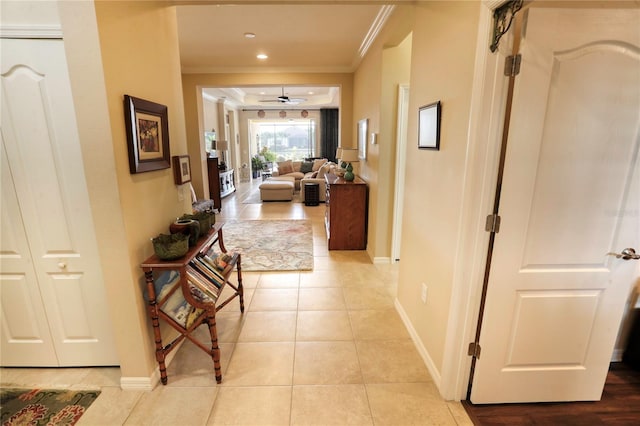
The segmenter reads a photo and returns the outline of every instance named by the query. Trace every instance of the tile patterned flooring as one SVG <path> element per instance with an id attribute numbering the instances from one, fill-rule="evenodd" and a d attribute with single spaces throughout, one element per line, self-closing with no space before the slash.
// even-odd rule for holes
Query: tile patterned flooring
<path id="1" fill-rule="evenodd" d="M 324 226 L 324 205 L 308 207 L 301 203 L 241 204 L 252 184 L 239 184 L 235 194 L 224 199 L 222 212 L 216 219 L 308 219 L 312 221 L 314 234 L 314 268 L 312 272 L 263 273 L 243 272 L 246 314 L 240 315 L 237 299 L 218 313 L 217 320 L 222 359 L 223 383 L 216 386 L 211 359 L 187 339 L 168 368 L 168 385 L 158 385 L 152 392 L 124 391 L 119 388 L 119 368 L 0 369 L 1 385 L 49 386 L 79 388 L 100 387 L 103 392 L 81 419 L 78 425 L 473 425 L 461 404 L 442 399 L 393 304 L 397 281 L 397 267 L 393 265 L 373 265 L 364 251 L 327 251 Z M 198 331 L 206 342 L 208 332 L 202 326 Z"/>

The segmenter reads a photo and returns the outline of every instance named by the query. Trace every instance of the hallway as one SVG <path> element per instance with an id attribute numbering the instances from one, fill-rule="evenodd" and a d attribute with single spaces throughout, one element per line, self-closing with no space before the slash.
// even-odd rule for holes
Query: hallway
<path id="1" fill-rule="evenodd" d="M 260 273 L 243 271 L 246 312 L 240 315 L 237 299 L 216 315 L 222 358 L 223 383 L 216 386 L 211 359 L 191 342 L 185 341 L 168 368 L 168 384 L 157 386 L 152 392 L 124 391 L 119 388 L 119 368 L 0 369 L 2 387 L 19 386 L 101 388 L 101 395 L 80 420 L 79 425 L 212 425 L 216 424 L 257 425 L 346 425 L 405 425 L 409 424 L 472 425 L 461 403 L 442 400 L 394 305 L 398 269 L 393 265 L 373 265 L 364 251 L 328 251 L 324 227 L 324 205 L 309 208 L 302 203 L 281 202 L 242 204 L 256 184 L 240 183 L 236 193 L 224 199 L 222 210 L 215 221 L 235 219 L 307 219 L 312 221 L 314 244 L 314 271 Z M 207 332 L 202 326 L 198 331 L 206 342 Z"/>

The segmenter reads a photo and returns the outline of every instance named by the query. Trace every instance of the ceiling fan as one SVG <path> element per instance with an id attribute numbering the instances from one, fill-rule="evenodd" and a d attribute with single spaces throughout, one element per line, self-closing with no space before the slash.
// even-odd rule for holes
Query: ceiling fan
<path id="1" fill-rule="evenodd" d="M 297 104 L 301 102 L 303 102 L 307 100 L 306 98 L 290 98 L 284 94 L 284 87 L 282 87 L 282 95 L 277 97 L 276 99 L 262 100 L 259 101 L 262 102 L 273 102 L 285 104 Z"/>

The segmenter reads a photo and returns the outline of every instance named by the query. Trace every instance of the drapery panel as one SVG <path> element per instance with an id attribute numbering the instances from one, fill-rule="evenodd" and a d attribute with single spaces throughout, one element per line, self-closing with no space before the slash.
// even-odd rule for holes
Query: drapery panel
<path id="1" fill-rule="evenodd" d="M 321 143 L 321 151 L 320 156 L 324 157 L 332 161 L 336 162 L 335 155 L 338 146 L 339 136 L 339 109 L 320 109 Z"/>

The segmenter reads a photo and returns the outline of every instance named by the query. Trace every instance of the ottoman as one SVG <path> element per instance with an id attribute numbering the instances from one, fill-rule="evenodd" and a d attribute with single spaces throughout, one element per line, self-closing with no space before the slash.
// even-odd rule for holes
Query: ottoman
<path id="1" fill-rule="evenodd" d="M 291 201 L 293 197 L 295 185 L 295 177 L 280 176 L 282 177 L 272 177 L 267 179 L 259 186 L 260 192 L 261 201 Z"/>

